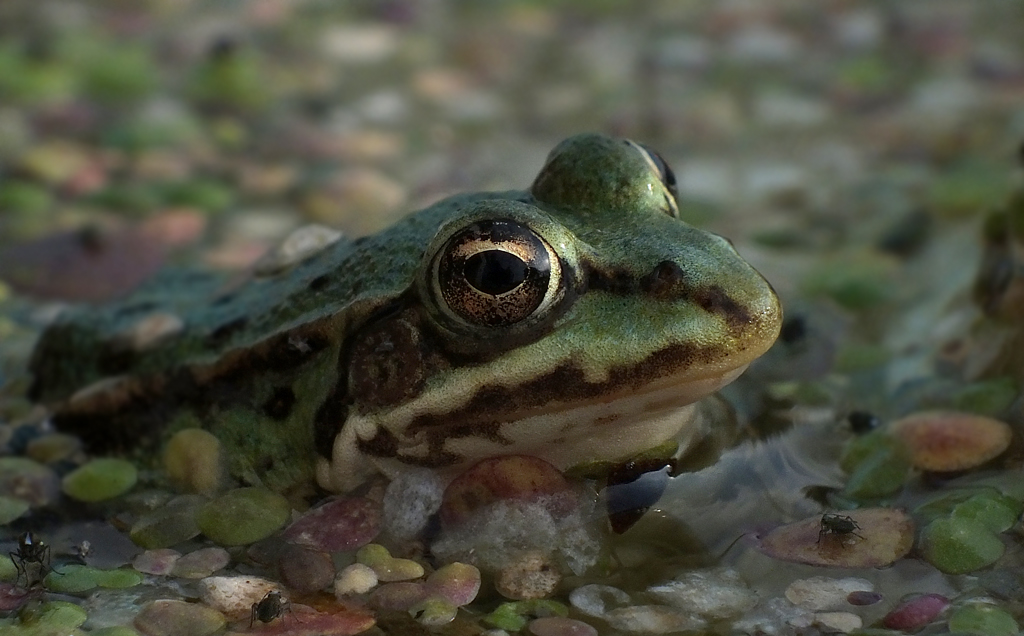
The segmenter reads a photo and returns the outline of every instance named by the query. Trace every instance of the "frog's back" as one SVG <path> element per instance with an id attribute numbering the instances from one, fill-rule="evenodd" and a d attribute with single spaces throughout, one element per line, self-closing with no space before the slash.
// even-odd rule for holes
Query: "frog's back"
<path id="1" fill-rule="evenodd" d="M 214 365 L 230 352 L 252 350 L 262 343 L 277 341 L 284 345 L 265 355 L 278 356 L 278 364 L 287 364 L 288 353 L 309 353 L 310 348 L 325 347 L 346 335 L 350 325 L 409 287 L 425 246 L 440 225 L 460 207 L 472 201 L 503 196 L 507 193 L 482 193 L 452 197 L 412 215 L 387 231 L 354 240 L 341 239 L 280 272 L 241 279 L 219 272 L 195 269 L 167 268 L 126 299 L 102 306 L 74 308 L 63 313 L 42 335 L 29 365 L 34 379 L 30 397 L 45 403 L 61 403 L 80 390 L 111 378 L 159 376 L 183 367 Z M 318 336 L 321 342 L 308 342 L 309 334 Z"/>

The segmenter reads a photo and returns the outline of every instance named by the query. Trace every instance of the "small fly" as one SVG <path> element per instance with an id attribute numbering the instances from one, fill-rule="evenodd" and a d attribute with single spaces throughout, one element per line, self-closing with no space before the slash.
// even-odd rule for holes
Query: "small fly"
<path id="1" fill-rule="evenodd" d="M 831 513 L 827 513 L 822 515 L 817 543 L 821 543 L 822 539 L 828 536 L 852 535 L 864 540 L 864 537 L 855 531 L 861 529 L 856 521 L 850 516 Z"/>
<path id="2" fill-rule="evenodd" d="M 51 555 L 50 546 L 34 535 L 30 530 L 19 536 L 18 550 L 8 553 L 15 566 L 17 573 L 15 586 L 24 575 L 26 587 L 42 579 L 51 568 Z M 33 566 L 35 577 L 30 576 L 29 566 Z"/>
<path id="3" fill-rule="evenodd" d="M 282 616 L 286 612 L 291 612 L 291 603 L 282 597 L 281 593 L 275 590 L 269 592 L 257 603 L 253 603 L 251 607 L 250 629 L 257 620 L 263 623 L 268 623 Z"/>

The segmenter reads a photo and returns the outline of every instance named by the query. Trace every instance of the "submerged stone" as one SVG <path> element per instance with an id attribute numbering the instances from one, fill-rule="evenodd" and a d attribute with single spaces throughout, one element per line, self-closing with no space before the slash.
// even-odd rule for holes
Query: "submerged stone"
<path id="1" fill-rule="evenodd" d="M 62 488 L 65 494 L 74 499 L 85 502 L 99 502 L 119 496 L 129 491 L 136 483 L 138 476 L 137 469 L 130 461 L 114 458 L 99 458 L 92 460 L 65 476 L 62 481 Z"/>
<path id="2" fill-rule="evenodd" d="M 338 552 L 354 550 L 367 544 L 379 534 L 381 526 L 380 503 L 361 497 L 347 497 L 331 500 L 305 513 L 290 525 L 284 532 L 285 539 L 290 542 L 328 552 Z"/>
<path id="3" fill-rule="evenodd" d="M 218 544 L 229 546 L 250 544 L 265 538 L 284 526 L 289 517 L 291 509 L 287 499 L 282 496 L 264 488 L 246 487 L 232 490 L 206 504 L 198 511 L 196 522 L 201 532 Z"/>
<path id="4" fill-rule="evenodd" d="M 949 606 L 950 602 L 946 597 L 936 594 L 923 594 L 904 601 L 899 604 L 882 619 L 882 627 L 908 632 L 916 631 L 937 619 L 940 614 Z"/>

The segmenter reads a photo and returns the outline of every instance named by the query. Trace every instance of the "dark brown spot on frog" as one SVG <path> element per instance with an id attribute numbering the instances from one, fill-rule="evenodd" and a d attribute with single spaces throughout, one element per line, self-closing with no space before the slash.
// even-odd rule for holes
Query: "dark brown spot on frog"
<path id="1" fill-rule="evenodd" d="M 280 421 L 286 419 L 291 413 L 296 401 L 296 397 L 294 391 L 289 387 L 278 387 L 273 390 L 271 395 L 263 404 L 262 409 L 265 414 L 272 419 Z"/>
<path id="2" fill-rule="evenodd" d="M 640 279 L 640 288 L 647 294 L 657 299 L 671 299 L 679 295 L 679 287 L 683 284 L 684 276 L 682 269 L 675 261 L 665 260 L 656 265 L 652 271 Z"/>
<path id="3" fill-rule="evenodd" d="M 369 324 L 354 335 L 350 341 L 348 364 L 349 393 L 354 403 L 370 408 L 396 404 L 412 398 L 422 390 L 426 371 L 425 351 L 421 340 L 419 320 L 415 311 L 407 310 L 387 318 L 371 320 Z"/>
<path id="4" fill-rule="evenodd" d="M 379 428 L 371 439 L 358 439 L 358 446 L 361 452 L 371 456 L 382 457 L 395 457 L 398 453 L 398 440 L 396 436 L 386 429 Z"/>
<path id="5" fill-rule="evenodd" d="M 720 285 L 710 285 L 710 286 L 694 289 L 691 293 L 693 298 L 704 310 L 721 316 L 732 329 L 739 329 L 751 323 L 751 316 L 745 308 L 730 297 Z"/>

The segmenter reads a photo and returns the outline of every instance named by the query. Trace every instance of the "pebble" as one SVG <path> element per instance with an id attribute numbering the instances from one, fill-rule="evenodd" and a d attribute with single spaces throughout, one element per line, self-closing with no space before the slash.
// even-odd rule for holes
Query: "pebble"
<path id="1" fill-rule="evenodd" d="M 407 611 L 412 607 L 430 597 L 430 593 L 422 583 L 405 581 L 384 584 L 372 591 L 369 600 L 369 605 L 378 609 L 396 611 Z"/>
<path id="2" fill-rule="evenodd" d="M 172 482 L 179 489 L 188 493 L 212 494 L 217 491 L 222 481 L 224 471 L 220 441 L 212 434 L 200 428 L 190 428 L 179 431 L 173 435 L 166 445 L 163 459 L 164 469 Z"/>
<path id="3" fill-rule="evenodd" d="M 938 594 L 922 594 L 901 602 L 881 620 L 883 627 L 907 632 L 917 631 L 935 620 L 950 604 L 949 599 Z"/>
<path id="4" fill-rule="evenodd" d="M 284 538 L 289 542 L 314 548 L 328 552 L 341 552 L 354 550 L 367 544 L 379 534 L 381 526 L 380 505 L 372 500 L 360 497 L 348 497 L 331 500 L 305 513 L 291 524 L 284 532 Z"/>
<path id="5" fill-rule="evenodd" d="M 283 583 L 289 588 L 299 593 L 313 593 L 332 585 L 335 579 L 336 570 L 330 555 L 325 552 L 302 546 L 288 545 L 281 553 L 279 557 L 278 568 Z"/>
<path id="6" fill-rule="evenodd" d="M 445 565 L 429 575 L 424 584 L 426 589 L 431 593 L 442 597 L 456 606 L 465 606 L 475 599 L 479 591 L 481 583 L 481 574 L 479 569 L 472 565 L 457 562 Z"/>
<path id="7" fill-rule="evenodd" d="M 162 549 L 148 550 L 137 556 L 133 562 L 133 568 L 141 573 L 159 576 L 165 576 L 170 575 L 174 568 L 177 561 L 181 558 L 182 554 L 175 550 L 167 548 Z"/>
<path id="8" fill-rule="evenodd" d="M 194 538 L 201 533 L 196 521 L 196 516 L 201 508 L 207 504 L 207 498 L 199 495 L 182 495 L 172 499 L 159 508 L 140 516 L 131 527 L 129 534 L 133 542 L 145 549 L 155 549 L 166 548 Z"/>
<path id="9" fill-rule="evenodd" d="M 286 498 L 267 489 L 255 487 L 246 487 L 231 490 L 203 506 L 197 513 L 196 522 L 202 533 L 218 544 L 229 546 L 250 544 L 267 537 L 285 525 L 289 517 L 291 508 Z"/>
<path id="10" fill-rule="evenodd" d="M 558 569 L 546 555 L 535 552 L 523 554 L 517 559 L 503 568 L 497 575 L 495 582 L 495 588 L 503 596 L 510 599 L 519 600 L 539 599 L 549 597 L 561 582 L 562 576 Z"/>
<path id="11" fill-rule="evenodd" d="M 218 547 L 208 547 L 199 549 L 180 557 L 173 566 L 172 575 L 178 577 L 192 579 L 200 579 L 208 577 L 217 571 L 227 567 L 231 560 L 229 553 L 225 549 Z"/>
<path id="12" fill-rule="evenodd" d="M 425 574 L 423 566 L 413 560 L 392 557 L 386 547 L 376 544 L 369 544 L 359 549 L 356 555 L 356 561 L 372 568 L 381 582 L 404 581 L 419 578 Z"/>
<path id="13" fill-rule="evenodd" d="M 880 593 L 875 592 L 855 591 L 848 594 L 847 601 L 850 605 L 861 606 L 873 605 L 881 601 L 883 597 Z"/>
<path id="14" fill-rule="evenodd" d="M 848 612 L 836 612 L 818 612 L 814 614 L 814 622 L 825 628 L 823 631 L 830 632 L 850 633 L 863 627 L 863 621 L 858 615 Z"/>
<path id="15" fill-rule="evenodd" d="M 45 506 L 53 502 L 59 497 L 61 490 L 61 482 L 57 475 L 51 468 L 22 457 L 2 457 L 0 461 L 0 495 L 9 497 L 27 502 L 32 508 Z"/>
<path id="16" fill-rule="evenodd" d="M 409 540 L 419 535 L 430 519 L 440 508 L 444 491 L 444 482 L 435 470 L 420 469 L 403 472 L 390 482 L 385 492 L 382 507 L 382 524 L 389 534 L 398 540 Z"/>
<path id="17" fill-rule="evenodd" d="M 40 463 L 47 464 L 71 458 L 81 450 L 82 444 L 80 439 L 71 435 L 60 433 L 50 433 L 31 440 L 27 445 L 25 451 L 26 456 Z"/>
<path id="18" fill-rule="evenodd" d="M 252 603 L 258 603 L 267 593 L 280 589 L 280 584 L 270 580 L 254 576 L 233 576 L 213 576 L 205 578 L 201 582 L 203 603 L 234 620 L 250 617 Z"/>
<path id="19" fill-rule="evenodd" d="M 270 250 L 253 265 L 254 273 L 258 276 L 271 276 L 279 274 L 309 257 L 319 252 L 342 239 L 342 233 L 335 229 L 320 224 L 308 224 L 293 231 L 276 247 Z"/>
<path id="20" fill-rule="evenodd" d="M 137 483 L 138 473 L 133 463 L 126 460 L 114 458 L 100 458 L 92 460 L 62 478 L 62 488 L 64 493 L 74 499 L 85 502 L 98 502 L 114 498 L 128 492 Z"/>
<path id="21" fill-rule="evenodd" d="M 785 595 L 789 601 L 802 608 L 814 611 L 837 609 L 844 606 L 848 601 L 848 596 L 856 592 L 872 592 L 874 588 L 871 582 L 864 579 L 854 578 L 837 579 L 828 577 L 819 576 L 794 581 L 786 588 Z"/>
<path id="22" fill-rule="evenodd" d="M 340 571 L 334 582 L 334 594 L 339 598 L 346 596 L 367 593 L 378 585 L 379 580 L 373 569 L 366 565 L 354 562 Z"/>
<path id="23" fill-rule="evenodd" d="M 907 446 L 913 466 L 923 470 L 946 472 L 966 470 L 980 465 L 1002 454 L 1008 447 L 1012 437 L 1012 431 L 1006 423 L 992 418 L 968 413 L 948 411 L 936 411 L 913 414 L 895 421 L 889 426 L 889 433 Z"/>
<path id="24" fill-rule="evenodd" d="M 408 611 L 420 624 L 429 627 L 438 627 L 452 622 L 455 618 L 458 612 L 458 607 L 442 597 L 428 597 L 428 598 L 412 606 Z"/>
<path id="25" fill-rule="evenodd" d="M 937 519 L 923 529 L 920 539 L 920 550 L 927 561 L 943 572 L 950 574 L 966 574 L 993 564 L 1002 556 L 1005 546 L 997 534 L 988 529 L 984 524 L 969 518 L 948 517 Z"/>
<path id="26" fill-rule="evenodd" d="M 631 602 L 631 598 L 628 593 L 618 588 L 606 585 L 596 584 L 589 584 L 574 589 L 569 596 L 569 601 L 576 609 L 589 616 L 602 617 L 612 609 L 628 606 Z"/>
<path id="27" fill-rule="evenodd" d="M 122 589 L 133 587 L 141 583 L 142 578 L 137 571 L 126 569 L 104 570 L 76 564 L 66 564 L 57 569 L 52 570 L 44 577 L 43 584 L 49 591 L 67 593 L 77 593 L 87 591 L 97 587 Z"/>
<path id="28" fill-rule="evenodd" d="M 528 630 L 535 636 L 599 636 L 595 627 L 581 621 L 565 617 L 542 617 L 530 621 L 527 626 Z"/>
<path id="29" fill-rule="evenodd" d="M 602 617 L 612 628 L 632 633 L 649 634 L 662 634 L 674 632 L 697 630 L 703 628 L 705 624 L 702 620 L 676 609 L 660 605 L 639 605 L 617 609 L 608 612 Z"/>
<path id="30" fill-rule="evenodd" d="M 746 585 L 735 571 L 727 569 L 686 573 L 667 583 L 647 589 L 647 593 L 659 601 L 678 609 L 697 614 L 710 619 L 719 619 L 737 615 L 754 607 L 758 601 L 758 595 Z"/>
<path id="31" fill-rule="evenodd" d="M 146 604 L 136 617 L 133 624 L 136 629 L 146 636 L 210 636 L 222 630 L 226 624 L 225 616 L 218 611 L 200 604 L 168 599 L 161 599 Z"/>

